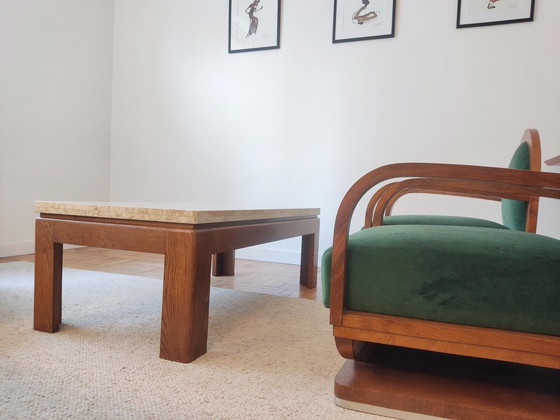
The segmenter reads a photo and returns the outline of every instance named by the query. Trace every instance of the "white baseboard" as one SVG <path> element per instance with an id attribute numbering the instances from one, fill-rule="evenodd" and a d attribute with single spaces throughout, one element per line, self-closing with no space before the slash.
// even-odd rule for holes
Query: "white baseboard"
<path id="1" fill-rule="evenodd" d="M 0 257 L 4 257 L 17 256 L 22 255 L 31 254 L 35 252 L 34 245 L 34 241 L 23 241 L 25 242 L 10 243 L 4 244 L 0 244 Z"/>
<path id="2" fill-rule="evenodd" d="M 300 265 L 301 260 L 301 254 L 299 250 L 295 251 L 281 250 L 269 248 L 253 247 L 236 250 L 235 254 L 236 258 L 260 261 Z"/>

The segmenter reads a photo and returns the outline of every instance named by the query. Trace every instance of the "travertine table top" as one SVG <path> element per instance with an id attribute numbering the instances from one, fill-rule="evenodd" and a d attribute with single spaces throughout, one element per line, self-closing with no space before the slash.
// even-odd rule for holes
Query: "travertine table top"
<path id="1" fill-rule="evenodd" d="M 263 209 L 225 209 L 197 204 L 179 203 L 150 203 L 146 202 L 140 203 L 116 202 L 72 202 L 36 201 L 35 206 L 36 213 L 91 217 L 122 219 L 193 224 L 231 222 L 282 218 L 315 217 L 319 215 L 321 209 L 315 208 Z"/>

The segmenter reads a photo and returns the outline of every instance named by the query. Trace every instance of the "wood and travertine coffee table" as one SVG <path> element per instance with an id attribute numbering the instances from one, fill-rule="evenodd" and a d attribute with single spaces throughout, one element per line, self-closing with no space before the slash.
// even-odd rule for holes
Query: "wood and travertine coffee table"
<path id="1" fill-rule="evenodd" d="M 35 211 L 41 214 L 36 221 L 34 315 L 34 330 L 50 332 L 57 332 L 62 319 L 61 301 L 63 244 L 68 244 L 165 254 L 160 349 L 160 357 L 167 360 L 189 363 L 206 352 L 207 346 L 210 282 L 212 259 L 214 255 L 214 275 L 232 275 L 234 268 L 234 251 L 237 249 L 292 237 L 302 236 L 300 283 L 310 288 L 316 287 L 319 225 L 319 209 L 215 210 L 198 210 L 193 206 L 182 204 L 171 205 L 150 203 L 146 204 L 87 202 L 35 202 Z"/>

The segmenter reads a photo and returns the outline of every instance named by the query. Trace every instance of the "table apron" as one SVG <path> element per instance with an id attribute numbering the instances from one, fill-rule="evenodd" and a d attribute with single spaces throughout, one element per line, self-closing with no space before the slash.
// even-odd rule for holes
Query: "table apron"
<path id="1" fill-rule="evenodd" d="M 162 254 L 166 254 L 166 241 L 167 233 L 181 231 L 190 232 L 196 235 L 201 234 L 210 234 L 210 252 L 214 254 L 298 236 L 318 235 L 319 225 L 319 218 L 308 218 L 278 221 L 202 229 L 184 228 L 186 229 L 152 227 L 107 223 L 76 221 L 38 217 L 35 223 L 50 225 L 53 242 L 73 245 L 126 250 Z"/>
<path id="2" fill-rule="evenodd" d="M 319 218 L 307 218 L 301 219 L 262 223 L 227 227 L 211 229 L 212 233 L 212 253 L 219 253 L 270 242 L 299 236 L 314 235 L 318 235 L 319 231 Z"/>
<path id="3" fill-rule="evenodd" d="M 101 223 L 68 221 L 56 219 L 37 218 L 36 224 L 44 223 L 52 225 L 52 238 L 53 242 L 66 244 L 135 251 L 165 254 L 165 248 L 166 230 L 162 229 L 136 226 L 107 224 Z"/>

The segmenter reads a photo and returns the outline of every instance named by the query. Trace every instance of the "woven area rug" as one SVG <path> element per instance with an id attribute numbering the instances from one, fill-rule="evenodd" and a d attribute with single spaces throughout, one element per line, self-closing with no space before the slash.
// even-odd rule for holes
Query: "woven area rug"
<path id="1" fill-rule="evenodd" d="M 33 307 L 33 263 L 0 263 L 0 418 L 13 419 L 336 419 L 374 419 L 378 417 L 339 408 L 333 402 L 334 377 L 344 361 L 337 353 L 328 320 L 328 311 L 317 301 L 282 297 L 212 288 L 211 296 L 208 353 L 190 364 L 180 364 L 159 359 L 159 345 L 162 281 L 152 279 L 64 268 L 63 281 L 63 323 L 59 332 L 52 334 L 37 332 L 32 329 Z"/>

